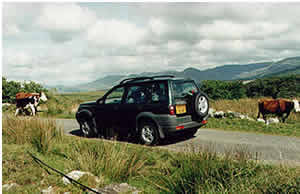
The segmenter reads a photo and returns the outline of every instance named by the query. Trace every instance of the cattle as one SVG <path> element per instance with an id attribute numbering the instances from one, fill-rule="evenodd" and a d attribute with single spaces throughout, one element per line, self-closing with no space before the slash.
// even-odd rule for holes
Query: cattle
<path id="1" fill-rule="evenodd" d="M 292 110 L 295 109 L 296 112 L 299 111 L 299 102 L 296 100 L 290 101 L 282 99 L 274 99 L 266 100 L 266 99 L 258 102 L 258 113 L 257 120 L 260 116 L 260 112 L 262 114 L 263 118 L 267 124 L 266 114 L 274 114 L 279 117 L 281 117 L 283 124 L 287 118 Z M 285 113 L 285 117 L 284 115 Z"/>
<path id="2" fill-rule="evenodd" d="M 47 97 L 46 96 L 43 92 L 39 93 L 27 93 L 21 92 L 16 94 L 16 104 L 17 110 L 16 108 L 15 116 L 17 116 L 18 115 L 20 111 L 27 111 L 28 108 L 32 109 L 30 114 L 33 116 L 35 116 L 37 111 L 37 107 L 40 101 L 47 101 Z"/>

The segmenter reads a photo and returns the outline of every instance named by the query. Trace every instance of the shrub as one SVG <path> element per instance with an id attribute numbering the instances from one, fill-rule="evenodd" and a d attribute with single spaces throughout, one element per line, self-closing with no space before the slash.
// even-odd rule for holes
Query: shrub
<path id="1" fill-rule="evenodd" d="M 231 81 L 225 82 L 227 81 L 211 80 L 205 80 L 207 81 L 203 81 L 201 85 L 201 90 L 207 94 L 210 98 L 215 99 L 237 99 L 245 97 L 245 89 L 241 81 Z"/>

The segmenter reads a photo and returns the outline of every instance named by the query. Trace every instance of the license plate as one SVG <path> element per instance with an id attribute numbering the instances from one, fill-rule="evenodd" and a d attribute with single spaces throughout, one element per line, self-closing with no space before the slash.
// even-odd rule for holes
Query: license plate
<path id="1" fill-rule="evenodd" d="M 182 114 L 186 113 L 186 105 L 184 104 L 182 105 L 176 105 L 176 114 Z"/>

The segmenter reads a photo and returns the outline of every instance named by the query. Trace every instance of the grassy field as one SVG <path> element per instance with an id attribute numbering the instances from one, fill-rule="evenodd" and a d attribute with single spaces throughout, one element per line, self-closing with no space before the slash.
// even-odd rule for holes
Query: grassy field
<path id="1" fill-rule="evenodd" d="M 51 185 L 56 193 L 70 192 L 75 193 L 84 193 L 79 187 L 72 185 L 64 185 L 61 177 L 52 171 L 48 172 L 36 163 L 27 153 L 27 150 L 51 166 L 65 173 L 75 170 L 87 171 L 98 177 L 99 181 L 87 176 L 83 177 L 78 181 L 92 188 L 101 187 L 113 183 L 127 183 L 135 187 L 143 193 L 297 193 L 300 189 L 300 167 L 291 168 L 280 166 L 265 165 L 249 159 L 246 151 L 228 154 L 221 156 L 217 155 L 213 150 L 202 149 L 186 153 L 177 153 L 156 148 L 110 141 L 90 139 L 71 136 L 64 136 L 57 127 L 54 121 L 36 118 L 10 117 L 5 115 L 2 119 L 3 127 L 2 133 L 3 137 L 3 184 L 15 183 L 19 185 L 7 191 L 3 189 L 3 193 L 38 193 Z"/>

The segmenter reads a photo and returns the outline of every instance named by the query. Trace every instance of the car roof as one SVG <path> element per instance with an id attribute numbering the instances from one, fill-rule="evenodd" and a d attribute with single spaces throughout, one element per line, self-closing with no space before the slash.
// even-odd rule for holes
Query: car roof
<path id="1" fill-rule="evenodd" d="M 172 75 L 160 75 L 158 76 L 142 77 L 128 78 L 123 80 L 118 84 L 121 85 L 128 85 L 140 83 L 145 83 L 158 81 L 181 80 L 191 80 L 181 77 L 176 77 Z"/>

